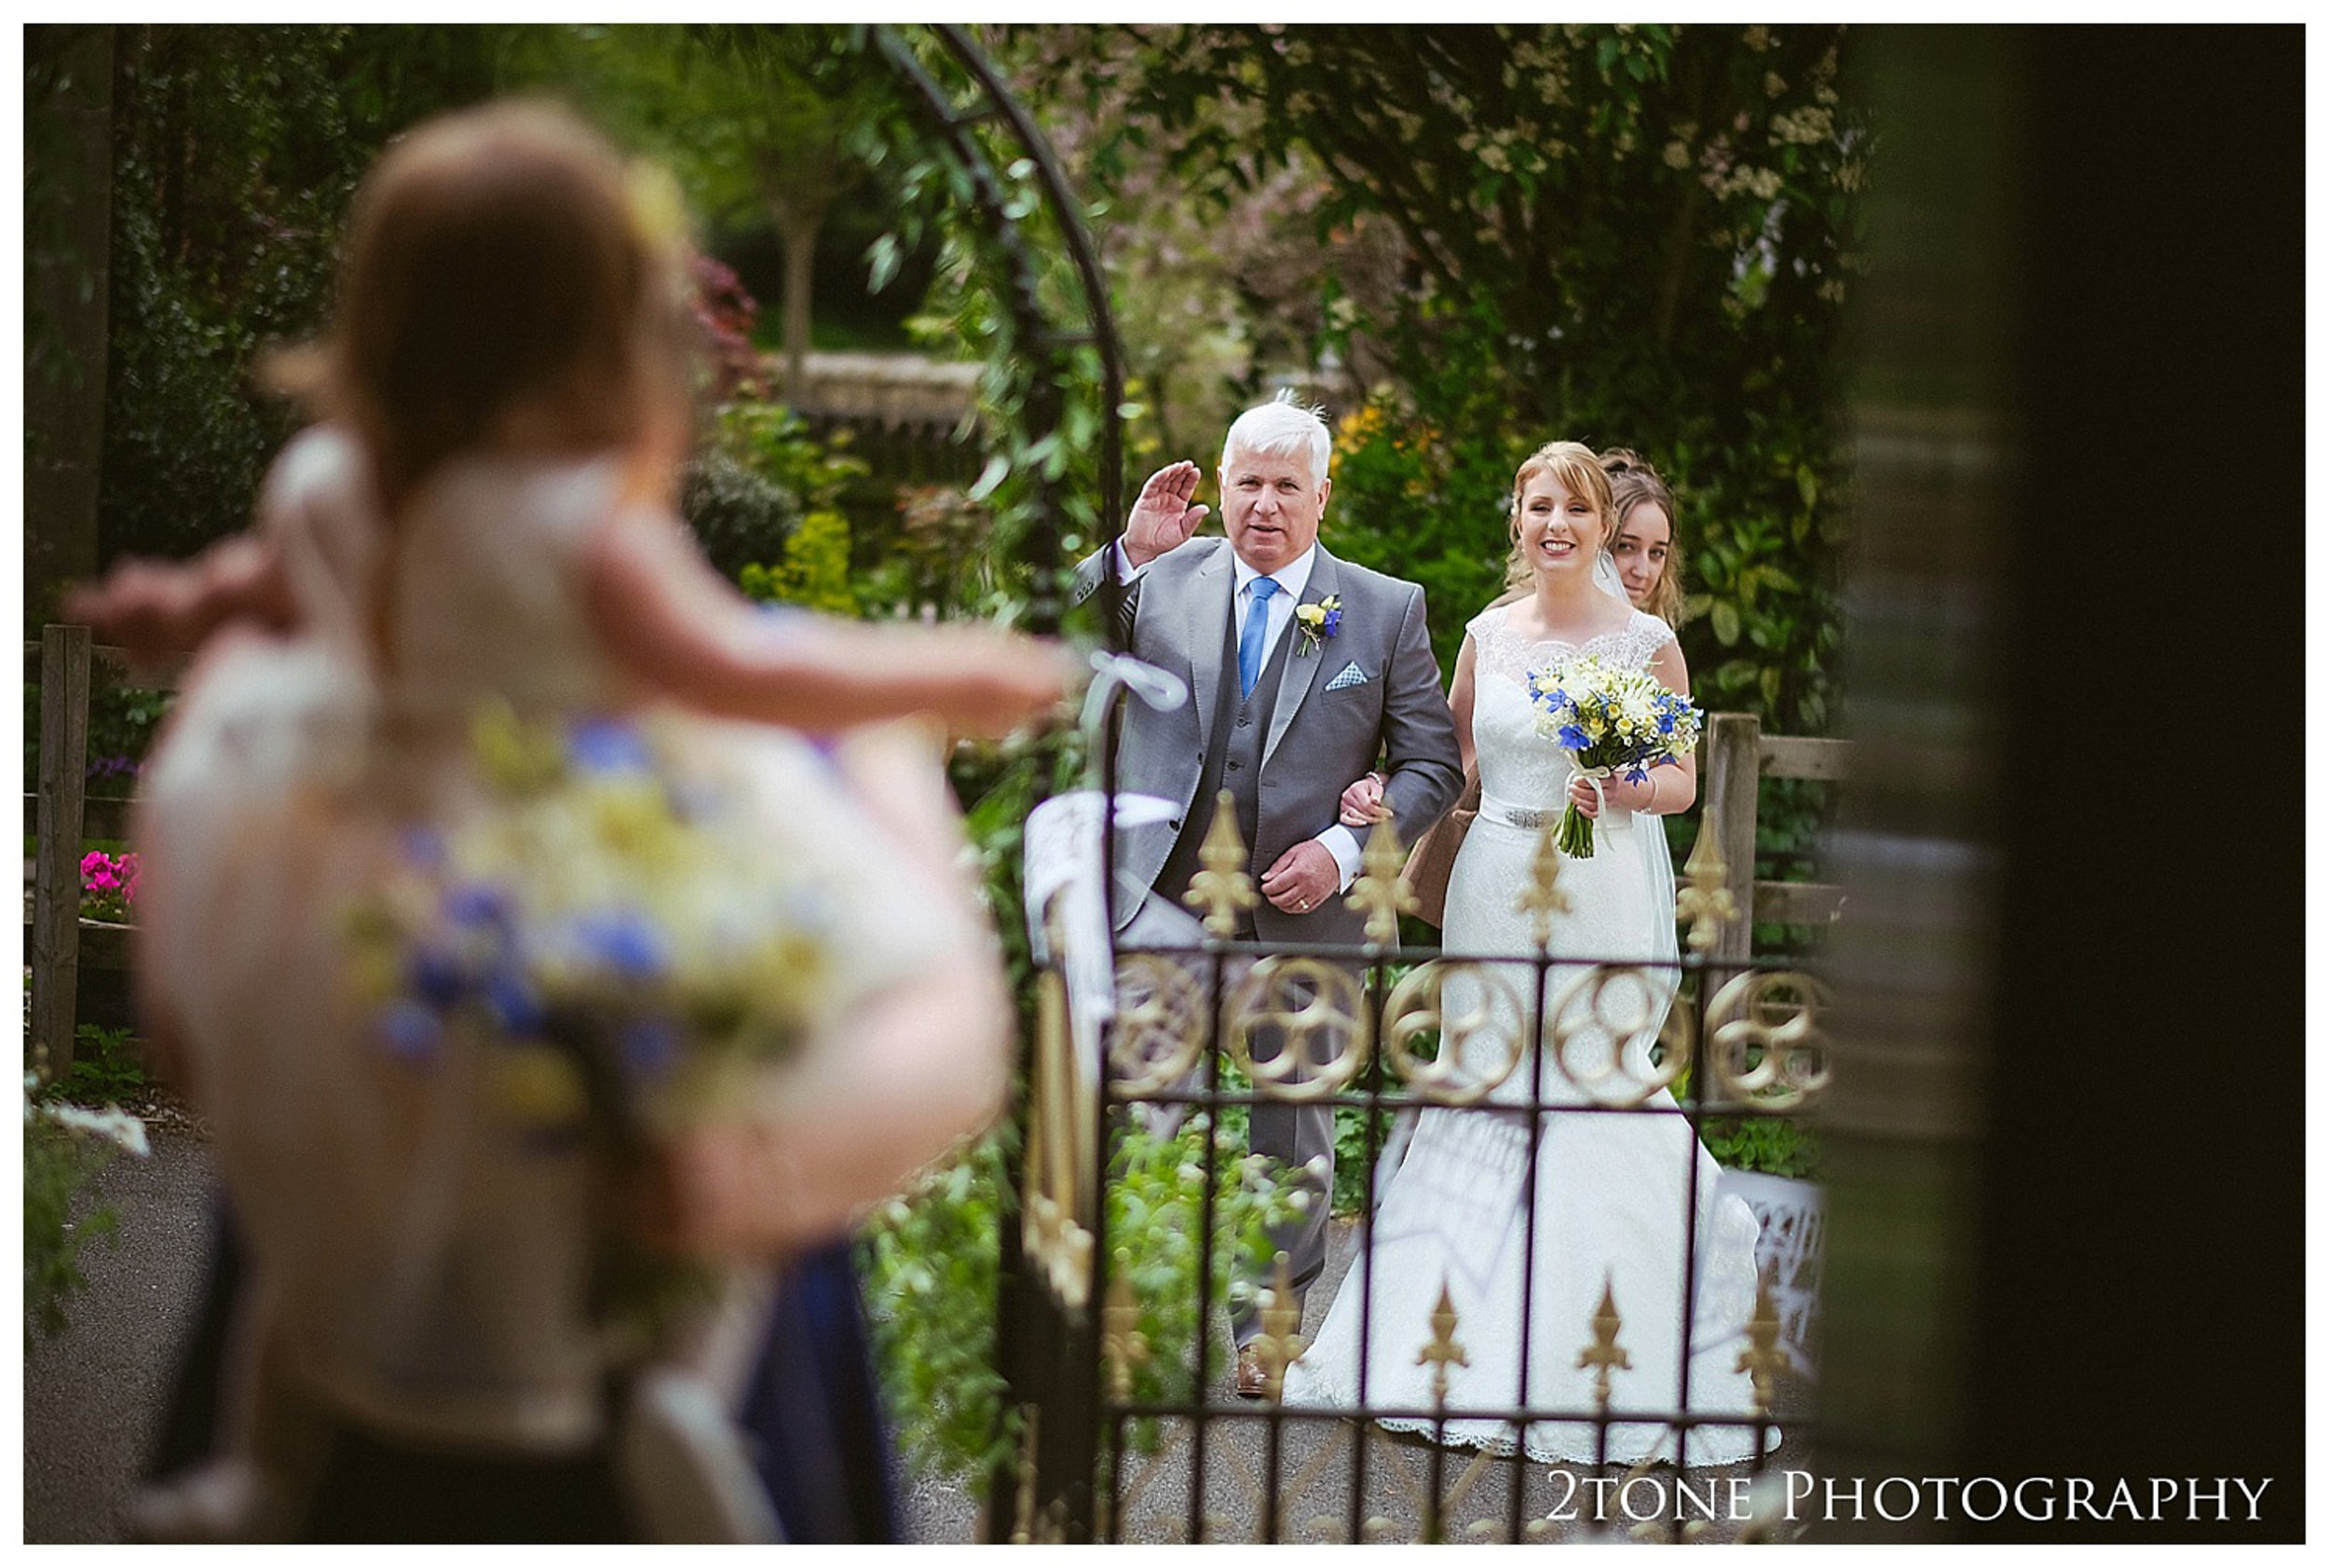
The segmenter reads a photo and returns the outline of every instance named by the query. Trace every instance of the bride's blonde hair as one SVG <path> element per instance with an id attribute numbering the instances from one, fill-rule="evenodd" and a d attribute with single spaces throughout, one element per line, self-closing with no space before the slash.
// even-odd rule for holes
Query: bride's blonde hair
<path id="1" fill-rule="evenodd" d="M 1574 441 L 1554 441 L 1542 445 L 1520 465 L 1515 476 L 1508 511 L 1509 550 L 1506 575 L 1506 590 L 1526 590 L 1533 579 L 1520 550 L 1519 523 L 1524 493 L 1531 480 L 1547 472 L 1574 496 L 1584 496 L 1592 502 L 1600 527 L 1596 550 L 1607 550 L 1614 535 L 1615 515 L 1610 481 L 1593 450 Z"/>

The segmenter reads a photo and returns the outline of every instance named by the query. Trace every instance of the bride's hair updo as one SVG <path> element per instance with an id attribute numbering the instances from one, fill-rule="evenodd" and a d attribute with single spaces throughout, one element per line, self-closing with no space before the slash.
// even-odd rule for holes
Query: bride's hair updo
<path id="1" fill-rule="evenodd" d="M 1612 544 L 1633 508 L 1646 501 L 1657 505 L 1668 518 L 1669 535 L 1667 559 L 1650 603 L 1643 607 L 1675 628 L 1681 625 L 1683 615 L 1683 596 L 1681 585 L 1682 555 L 1675 499 L 1666 481 L 1645 458 L 1628 448 L 1608 448 L 1599 459 L 1609 479 L 1613 501 L 1611 537 Z"/>
<path id="2" fill-rule="evenodd" d="M 358 190 L 342 265 L 334 323 L 320 345 L 278 357 L 273 379 L 352 428 L 370 456 L 387 514 L 439 463 L 469 449 L 581 454 L 670 442 L 674 458 L 687 429 L 688 393 L 683 222 L 674 190 L 634 173 L 610 144 L 569 113 L 543 103 L 511 102 L 461 111 L 431 121 L 394 143 Z"/>
<path id="3" fill-rule="evenodd" d="M 1509 590 L 1526 588 L 1533 579 L 1519 545 L 1519 516 L 1525 492 L 1531 480 L 1548 472 L 1573 496 L 1586 496 L 1597 509 L 1602 530 L 1597 548 L 1606 550 L 1614 536 L 1616 512 L 1614 507 L 1610 480 L 1593 451 L 1580 443 L 1556 440 L 1542 446 L 1521 464 L 1515 476 L 1508 512 L 1508 533 L 1510 540 L 1506 579 Z"/>

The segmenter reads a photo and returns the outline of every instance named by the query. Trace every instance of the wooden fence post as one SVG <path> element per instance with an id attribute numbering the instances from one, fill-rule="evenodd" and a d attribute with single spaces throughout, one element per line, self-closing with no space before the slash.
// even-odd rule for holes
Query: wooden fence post
<path id="1" fill-rule="evenodd" d="M 1706 737 L 1705 801 L 1701 832 L 1713 832 L 1724 864 L 1724 881 L 1737 914 L 1723 923 L 1712 957 L 1725 963 L 1745 967 L 1751 951 L 1756 852 L 1757 790 L 1760 773 L 1760 719 L 1750 714 L 1719 713 L 1710 716 Z"/>
<path id="2" fill-rule="evenodd" d="M 71 1072 L 75 1044 L 81 886 L 80 866 L 87 753 L 91 635 L 87 626 L 48 625 L 42 628 L 39 785 L 32 966 L 32 1038 L 48 1048 L 48 1071 L 59 1082 Z"/>

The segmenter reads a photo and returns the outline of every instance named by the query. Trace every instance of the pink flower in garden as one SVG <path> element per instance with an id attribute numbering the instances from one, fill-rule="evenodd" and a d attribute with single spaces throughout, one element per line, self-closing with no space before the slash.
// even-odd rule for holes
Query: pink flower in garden
<path id="1" fill-rule="evenodd" d="M 81 864 L 82 883 L 86 896 L 85 912 L 102 918 L 127 919 L 128 907 L 136 900 L 140 878 L 140 864 L 135 852 L 126 852 L 117 857 L 95 850 L 83 857 Z"/>

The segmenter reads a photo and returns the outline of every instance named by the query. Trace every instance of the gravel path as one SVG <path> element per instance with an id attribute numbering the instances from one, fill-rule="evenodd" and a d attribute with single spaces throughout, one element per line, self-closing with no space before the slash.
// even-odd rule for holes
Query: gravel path
<path id="1" fill-rule="evenodd" d="M 184 1117 L 166 1113 L 149 1118 L 149 1156 L 117 1156 L 99 1174 L 93 1192 L 120 1216 L 116 1246 L 93 1239 L 79 1253 L 88 1288 L 69 1302 L 70 1327 L 55 1340 L 35 1340 L 25 1352 L 23 1371 L 23 1539 L 28 1543 L 100 1543 L 122 1541 L 122 1509 L 141 1476 L 162 1411 L 183 1340 L 190 1329 L 211 1248 L 209 1204 L 214 1175 L 208 1143 Z"/>
<path id="2" fill-rule="evenodd" d="M 81 1254 L 89 1288 L 71 1303 L 72 1326 L 56 1340 L 35 1342 L 24 1358 L 24 1540 L 29 1543 L 102 1543 L 122 1541 L 122 1513 L 153 1443 L 182 1342 L 190 1328 L 211 1246 L 208 1206 L 214 1178 L 209 1148 L 197 1126 L 164 1105 L 151 1125 L 151 1156 L 116 1158 L 99 1177 L 95 1194 L 120 1213 L 118 1246 L 94 1241 Z M 1248 1418 L 1262 1408 L 1233 1398 L 1224 1368 L 1212 1392 L 1215 1402 L 1236 1418 L 1214 1424 L 1205 1435 L 1205 1535 L 1214 1541 L 1263 1539 L 1264 1495 L 1278 1495 L 1277 1539 L 1318 1543 L 1346 1540 L 1357 1425 L 1344 1420 L 1286 1420 L 1272 1461 L 1269 1423 Z M 1447 1518 L 1443 1539 L 1506 1538 L 1514 1478 L 1521 1480 L 1524 1520 L 1540 1520 L 1565 1496 L 1584 1499 L 1575 1477 L 1543 1466 L 1515 1466 L 1367 1428 L 1362 1535 L 1369 1540 L 1418 1540 L 1425 1492 L 1437 1486 Z M 1190 1433 L 1184 1424 L 1152 1454 L 1128 1458 L 1120 1481 L 1124 1540 L 1158 1543 L 1188 1540 L 1193 1465 Z M 907 1485 L 904 1501 L 908 1539 L 934 1545 L 977 1540 L 977 1505 L 959 1485 L 919 1480 Z M 1311 1293 L 1307 1329 L 1314 1329 L 1355 1249 L 1355 1224 L 1335 1225 L 1327 1275 Z M 1584 1523 L 1532 1528 L 1530 1539 L 1584 1539 Z M 1803 1461 L 1791 1439 L 1767 1462 L 1776 1467 Z M 1803 1390 L 1785 1389 L 1780 1409 L 1801 1408 Z M 1744 1470 L 1694 1473 L 1724 1479 Z"/>

